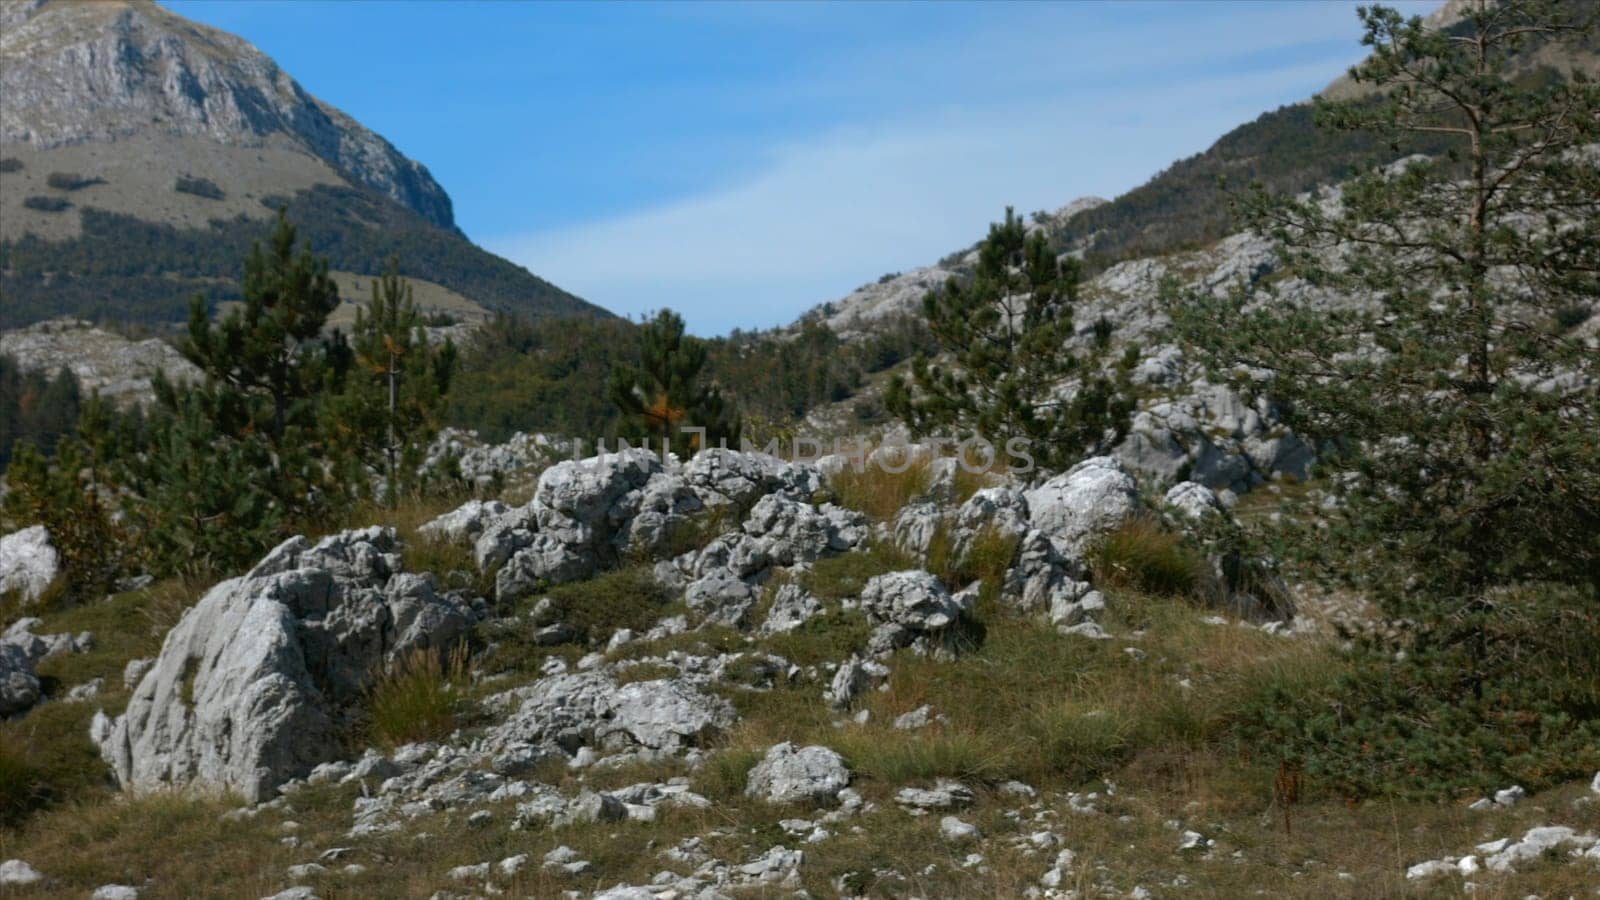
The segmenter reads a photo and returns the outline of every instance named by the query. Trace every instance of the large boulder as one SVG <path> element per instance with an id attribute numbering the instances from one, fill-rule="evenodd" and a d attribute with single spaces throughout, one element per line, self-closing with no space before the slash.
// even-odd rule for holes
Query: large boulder
<path id="1" fill-rule="evenodd" d="M 859 600 L 860 607 L 873 624 L 892 624 L 916 632 L 936 631 L 953 625 L 969 612 L 973 597 L 970 593 L 951 594 L 933 574 L 920 570 L 907 570 L 875 576 L 863 587 Z"/>
<path id="2" fill-rule="evenodd" d="M 532 535 L 528 545 L 517 552 L 496 574 L 496 597 L 502 601 L 512 600 L 528 595 L 542 586 L 555 585 L 587 578 L 594 573 L 596 562 L 594 555 L 588 548 L 565 543 L 551 535 L 539 533 Z"/>
<path id="3" fill-rule="evenodd" d="M 1229 388 L 1200 381 L 1187 386 L 1186 394 L 1153 402 L 1133 416 L 1128 436 L 1113 452 L 1125 465 L 1156 480 L 1171 482 L 1187 472 L 1187 478 L 1217 490 L 1228 489 L 1240 494 L 1277 475 L 1305 479 L 1315 458 L 1314 448 L 1282 424 L 1277 408 L 1264 399 L 1252 403 Z"/>
<path id="4" fill-rule="evenodd" d="M 598 531 L 605 529 L 607 518 L 614 504 L 632 491 L 644 487 L 651 477 L 663 469 L 660 458 L 646 449 L 634 449 L 559 463 L 541 474 L 533 501 L 541 508 L 582 527 Z"/>
<path id="5" fill-rule="evenodd" d="M 893 533 L 894 543 L 903 550 L 925 561 L 939 540 L 947 535 L 947 520 L 939 504 L 931 500 L 917 500 L 909 503 L 899 511 L 893 523 Z"/>
<path id="6" fill-rule="evenodd" d="M 699 745 L 734 722 L 734 708 L 726 699 L 705 693 L 683 679 L 659 679 L 618 686 L 613 676 L 600 670 L 546 676 L 531 685 L 502 694 L 494 702 L 514 707 L 508 718 L 487 735 L 487 744 L 495 748 L 541 746 L 571 754 L 586 746 L 610 752 L 637 750 L 660 753 L 673 753 Z"/>
<path id="7" fill-rule="evenodd" d="M 774 564 L 787 566 L 808 564 L 824 556 L 848 551 L 863 543 L 869 535 L 867 520 L 860 513 L 830 504 L 819 507 L 772 493 L 755 504 L 743 526 L 745 533 L 758 539 Z"/>
<path id="8" fill-rule="evenodd" d="M 7 535 L 0 537 L 0 596 L 14 592 L 18 593 L 25 602 L 34 600 L 41 596 L 59 574 L 60 559 L 44 526 L 36 525 Z"/>
<path id="9" fill-rule="evenodd" d="M 279 785 L 338 755 L 344 733 L 377 672 L 414 652 L 451 647 L 471 625 L 473 612 L 460 598 L 439 594 L 431 576 L 403 573 L 393 530 L 371 528 L 331 535 L 313 545 L 302 536 L 285 541 L 246 575 L 217 584 L 171 630 L 155 663 L 139 682 L 124 714 L 113 720 L 97 715 L 92 734 L 120 784 L 138 790 L 187 785 L 234 791 L 255 802 L 271 796 Z"/>
<path id="10" fill-rule="evenodd" d="M 691 524 L 693 517 L 705 509 L 705 503 L 681 475 L 675 472 L 657 472 L 641 487 L 626 494 L 614 504 L 608 515 L 616 530 L 613 541 L 619 556 L 654 557 L 665 555 L 672 546 L 675 536 Z"/>
<path id="11" fill-rule="evenodd" d="M 796 747 L 787 741 L 771 747 L 761 762 L 750 770 L 747 781 L 746 794 L 776 804 L 803 801 L 832 801 L 850 782 L 850 772 L 842 757 L 831 749 L 821 746 Z"/>
<path id="12" fill-rule="evenodd" d="M 1026 493 L 1030 523 L 1074 556 L 1080 556 L 1099 535 L 1117 528 L 1139 509 L 1139 498 L 1136 483 L 1115 458 L 1102 456 L 1088 459 Z"/>
<path id="13" fill-rule="evenodd" d="M 683 466 L 682 474 L 685 482 L 698 494 L 705 505 L 711 507 L 729 504 L 739 508 L 747 508 L 762 496 L 775 493 L 797 500 L 808 499 L 822 487 L 821 476 L 817 469 L 810 466 L 785 462 L 767 454 L 739 452 L 721 448 L 713 448 L 699 452 Z"/>

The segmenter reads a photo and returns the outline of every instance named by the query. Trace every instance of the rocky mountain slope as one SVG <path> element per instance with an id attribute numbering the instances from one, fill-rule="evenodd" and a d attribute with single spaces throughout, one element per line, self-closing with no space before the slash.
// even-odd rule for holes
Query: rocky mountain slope
<path id="1" fill-rule="evenodd" d="M 1216 728 L 1287 677 L 1330 679 L 1328 609 L 1285 604 L 1260 581 L 1233 586 L 1218 567 L 1210 606 L 1141 594 L 1092 561 L 1096 542 L 1134 512 L 1197 531 L 1229 513 L 1198 484 L 1153 495 L 1113 459 L 1097 458 L 1031 486 L 997 475 L 974 483 L 947 460 L 925 463 L 913 501 L 870 515 L 855 507 L 849 459 L 794 463 L 713 449 L 680 464 L 637 451 L 559 463 L 541 471 L 531 501 L 474 500 L 414 528 L 378 526 L 287 540 L 242 574 L 209 587 L 139 584 L 99 603 L 16 622 L 0 640 L 0 736 L 51 734 L 58 753 L 89 776 L 79 802 L 44 812 L 1 845 L 0 886 L 32 895 L 188 896 L 200 885 L 226 896 L 580 896 L 636 898 L 778 896 L 1186 896 L 1191 894 L 1347 897 L 1481 889 L 1493 896 L 1566 895 L 1593 879 L 1600 808 L 1586 783 L 1533 794 L 1511 785 L 1467 809 L 1384 802 L 1368 810 L 1323 797 L 1299 805 L 1286 832 L 1265 771 L 1214 745 Z M 432 703 L 443 717 L 419 733 L 382 730 L 397 685 L 413 728 Z M 455 654 L 452 668 L 386 678 L 438 653 Z"/>
<path id="2" fill-rule="evenodd" d="M 283 204 L 337 269 L 373 275 L 390 254 L 399 254 L 407 274 L 433 281 L 484 307 L 530 314 L 598 314 L 598 309 L 470 243 L 455 226 L 450 198 L 424 167 L 343 112 L 314 97 L 259 50 L 235 36 L 187 20 L 147 0 L 80 3 L 57 0 L 5 0 L 0 5 L 0 209 L 0 289 L 8 296 L 0 326 L 11 327 L 65 314 L 160 323 L 181 318 L 183 306 L 195 291 L 211 293 L 235 273 L 244 252 Z"/>

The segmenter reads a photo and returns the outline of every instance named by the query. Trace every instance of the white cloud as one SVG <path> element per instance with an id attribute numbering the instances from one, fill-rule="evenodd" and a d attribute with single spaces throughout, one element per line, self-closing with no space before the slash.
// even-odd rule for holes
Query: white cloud
<path id="1" fill-rule="evenodd" d="M 486 246 L 590 300 L 625 315 L 671 306 L 684 314 L 692 330 L 705 335 L 785 323 L 815 304 L 836 298 L 885 272 L 924 265 L 977 239 L 1008 203 L 1023 212 L 1055 207 L 1085 194 L 1113 195 L 1136 185 L 1181 155 L 1200 151 L 1222 132 L 1285 99 L 1307 96 L 1341 71 L 1343 60 L 1323 59 L 1272 69 L 1171 84 L 1082 84 L 1043 101 L 1035 90 L 1000 107 L 950 106 L 875 125 L 841 128 L 772 149 L 766 166 L 750 177 L 686 199 L 588 223 L 485 241 Z"/>

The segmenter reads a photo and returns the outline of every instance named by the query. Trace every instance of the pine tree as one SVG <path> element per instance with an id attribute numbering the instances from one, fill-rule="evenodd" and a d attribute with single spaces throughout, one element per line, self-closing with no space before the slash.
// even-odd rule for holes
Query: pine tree
<path id="1" fill-rule="evenodd" d="M 715 385 L 703 384 L 700 377 L 707 360 L 707 349 L 702 341 L 685 334 L 684 320 L 671 310 L 664 310 L 639 328 L 640 364 L 615 366 L 608 389 L 613 401 L 624 414 L 619 436 L 633 440 L 647 440 L 655 447 L 667 446 L 683 457 L 701 449 L 700 435 L 684 429 L 704 429 L 704 446 L 738 440 L 740 427 L 738 418 Z"/>
<path id="2" fill-rule="evenodd" d="M 373 282 L 369 304 L 358 312 L 351 340 L 355 365 L 340 396 L 328 405 L 328 426 L 362 463 L 383 469 L 387 502 L 394 503 L 400 490 L 412 481 L 422 449 L 437 431 L 438 421 L 455 370 L 457 353 L 449 340 L 437 348 L 430 345 L 414 302 L 411 284 L 398 274 L 398 262 L 392 258 L 385 273 Z"/>
<path id="3" fill-rule="evenodd" d="M 8 489 L 3 498 L 0 518 L 8 527 L 44 526 L 61 558 L 61 591 L 57 599 L 82 600 L 98 597 L 111 588 L 115 578 L 127 568 L 134 549 L 126 531 L 115 517 L 115 491 L 111 469 L 97 450 L 106 444 L 104 429 L 111 423 L 97 397 L 91 396 L 92 415 L 74 432 L 58 438 L 49 457 L 31 442 L 18 443 L 6 473 Z"/>
<path id="4" fill-rule="evenodd" d="M 1193 295 L 1173 310 L 1177 327 L 1220 375 L 1277 398 L 1295 430 L 1328 443 L 1318 468 L 1336 499 L 1327 526 L 1300 530 L 1297 549 L 1380 605 L 1392 637 L 1368 634 L 1369 696 L 1330 717 L 1293 718 L 1290 740 L 1354 787 L 1388 777 L 1416 792 L 1469 779 L 1485 785 L 1518 773 L 1540 779 L 1577 762 L 1600 734 L 1600 355 L 1572 326 L 1571 309 L 1592 307 L 1600 292 L 1600 91 L 1580 77 L 1520 76 L 1513 67 L 1535 47 L 1583 35 L 1569 5 L 1539 0 L 1471 4 L 1461 26 L 1440 32 L 1383 6 L 1360 10 L 1372 56 L 1351 73 L 1377 97 L 1317 106 L 1321 126 L 1375 131 L 1396 146 L 1416 134 L 1447 139 L 1449 153 L 1359 175 L 1334 196 L 1278 197 L 1258 191 L 1241 205 L 1251 226 L 1279 241 L 1281 261 L 1305 288 L 1290 296 L 1269 283 L 1221 299 Z"/>
<path id="5" fill-rule="evenodd" d="M 323 327 L 339 302 L 338 289 L 328 274 L 328 262 L 302 245 L 296 253 L 296 230 L 281 209 L 266 246 L 256 243 L 245 263 L 241 305 L 213 324 L 202 297 L 192 301 L 186 339 L 180 344 L 184 354 L 211 378 L 233 390 L 263 401 L 264 410 L 257 425 L 265 430 L 274 445 L 281 447 L 291 424 L 309 419 L 305 401 L 332 379 L 336 380 L 349 357 L 338 337 L 322 338 Z"/>
<path id="6" fill-rule="evenodd" d="M 924 297 L 923 314 L 946 362 L 934 362 L 922 353 L 913 358 L 910 383 L 896 375 L 885 396 L 885 406 L 919 436 L 945 431 L 955 438 L 981 437 L 1003 454 L 1009 441 L 1025 440 L 1029 455 L 1044 469 L 1065 468 L 1089 451 L 1113 442 L 1132 408 L 1117 381 L 1098 371 L 1098 355 L 1074 353 L 1072 307 L 1078 297 L 1079 267 L 1073 259 L 1059 260 L 1041 231 L 1030 236 L 1023 222 L 1007 207 L 1004 223 L 991 224 L 987 238 L 979 245 L 976 270 L 968 281 L 953 279 Z"/>
<path id="7" fill-rule="evenodd" d="M 148 443 L 140 453 L 127 457 L 121 479 L 128 490 L 130 519 L 138 524 L 154 572 L 225 573 L 248 565 L 282 536 L 278 530 L 290 511 L 269 474 L 275 466 L 269 442 L 253 436 L 242 439 L 232 434 L 248 414 L 240 405 L 238 395 L 211 385 L 176 391 L 166 384 L 167 397 L 150 422 Z"/>

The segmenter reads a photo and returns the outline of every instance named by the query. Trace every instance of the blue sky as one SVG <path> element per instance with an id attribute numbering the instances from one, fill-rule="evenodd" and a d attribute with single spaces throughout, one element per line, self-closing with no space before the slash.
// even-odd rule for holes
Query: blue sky
<path id="1" fill-rule="evenodd" d="M 453 197 L 458 224 L 474 241 L 615 312 L 634 315 L 666 306 L 679 309 L 698 334 L 779 325 L 888 271 L 924 265 L 976 239 L 1005 206 L 1054 209 L 1082 195 L 1116 196 L 1264 110 L 1308 97 L 1362 56 L 1354 3 L 1301 0 L 1033 3 L 538 3 L 515 0 L 370 2 L 167 0 L 169 8 L 252 41 L 319 97 L 347 111 L 427 166 Z M 1399 4 L 1409 12 L 1427 12 L 1438 0 Z"/>

